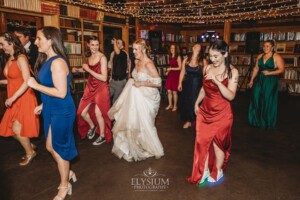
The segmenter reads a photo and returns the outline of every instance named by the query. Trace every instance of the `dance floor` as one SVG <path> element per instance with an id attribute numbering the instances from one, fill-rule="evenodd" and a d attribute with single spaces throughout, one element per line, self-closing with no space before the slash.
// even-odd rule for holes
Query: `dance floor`
<path id="1" fill-rule="evenodd" d="M 161 106 L 156 123 L 159 135 L 165 151 L 165 156 L 160 159 L 151 158 L 143 161 L 130 163 L 116 157 L 111 153 L 112 143 L 99 146 L 93 146 L 92 141 L 80 139 L 76 133 L 76 141 L 79 153 L 79 157 L 72 162 L 72 168 L 76 173 L 78 181 L 73 184 L 73 194 L 65 199 L 80 200 L 191 200 L 197 199 L 214 200 L 295 200 L 300 198 L 300 150 L 300 97 L 280 96 L 278 116 L 278 127 L 274 130 L 267 130 L 250 127 L 247 122 L 248 97 L 246 93 L 239 93 L 233 102 L 234 122 L 232 133 L 233 144 L 228 166 L 223 179 L 217 184 L 204 184 L 199 187 L 188 183 L 184 179 L 191 174 L 193 158 L 195 131 L 194 127 L 187 129 L 182 129 L 179 112 L 164 111 L 167 101 L 164 97 L 161 102 Z M 13 139 L 0 138 L 0 200 L 51 200 L 57 193 L 57 188 L 60 181 L 56 165 L 52 158 L 45 148 L 45 141 L 43 135 L 32 142 L 37 145 L 37 156 L 29 166 L 19 168 L 18 164 L 24 153 L 20 145 Z"/>

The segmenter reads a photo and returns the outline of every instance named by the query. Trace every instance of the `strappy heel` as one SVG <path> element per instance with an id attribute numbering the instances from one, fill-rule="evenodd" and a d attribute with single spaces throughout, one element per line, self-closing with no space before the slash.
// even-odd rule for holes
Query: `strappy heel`
<path id="1" fill-rule="evenodd" d="M 66 190 L 66 192 L 63 197 L 56 195 L 53 200 L 63 200 L 65 199 L 67 195 L 72 195 L 72 186 L 69 182 L 68 185 L 69 186 L 62 187 L 64 186 L 60 186 L 59 185 L 58 190 Z"/>
<path id="2" fill-rule="evenodd" d="M 71 170 L 69 172 L 69 181 L 71 181 L 71 180 L 75 183 L 77 180 L 76 174 Z"/>

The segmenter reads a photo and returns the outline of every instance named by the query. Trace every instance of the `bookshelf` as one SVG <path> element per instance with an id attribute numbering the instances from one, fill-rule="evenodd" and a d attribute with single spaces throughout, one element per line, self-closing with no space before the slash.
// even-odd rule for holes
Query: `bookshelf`
<path id="1" fill-rule="evenodd" d="M 102 30 L 102 22 L 98 20 L 101 13 L 96 11 L 78 7 L 77 6 L 60 4 L 59 26 L 63 35 L 64 45 L 67 51 L 69 57 L 70 65 L 72 69 L 73 75 L 73 87 L 75 91 L 74 94 L 75 103 L 78 104 L 83 94 L 87 81 L 88 74 L 85 71 L 81 70 L 82 63 L 85 63 L 85 58 L 84 53 L 86 49 L 86 41 L 89 36 L 97 36 L 101 42 Z"/>

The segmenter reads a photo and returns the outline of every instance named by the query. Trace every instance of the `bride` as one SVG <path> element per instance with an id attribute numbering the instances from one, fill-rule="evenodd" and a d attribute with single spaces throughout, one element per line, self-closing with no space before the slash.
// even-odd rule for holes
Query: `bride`
<path id="1" fill-rule="evenodd" d="M 143 160 L 149 157 L 155 156 L 155 158 L 159 158 L 164 155 L 163 148 L 157 134 L 157 130 L 155 126 L 155 118 L 159 109 L 160 99 L 160 95 L 157 88 L 161 86 L 161 79 L 152 60 L 148 58 L 146 51 L 147 47 L 145 40 L 140 39 L 133 42 L 133 50 L 136 61 L 136 66 L 132 73 L 133 79 L 129 79 L 121 94 L 108 113 L 111 120 L 116 120 L 112 130 L 113 134 L 114 144 L 112 151 L 115 155 L 128 161 L 138 161 Z"/>

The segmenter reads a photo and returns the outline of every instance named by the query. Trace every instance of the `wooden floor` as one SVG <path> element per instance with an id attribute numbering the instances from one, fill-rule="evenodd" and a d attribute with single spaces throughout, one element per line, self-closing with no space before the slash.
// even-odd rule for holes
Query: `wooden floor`
<path id="1" fill-rule="evenodd" d="M 112 144 L 106 144 L 96 147 L 91 145 L 92 141 L 80 140 L 76 132 L 76 141 L 80 157 L 72 162 L 72 169 L 76 172 L 78 180 L 73 186 L 73 194 L 66 199 L 76 200 L 116 200 L 120 199 L 137 200 L 191 200 L 195 199 L 224 200 L 290 200 L 300 199 L 300 175 L 299 171 L 300 165 L 300 97 L 289 97 L 281 95 L 280 99 L 278 128 L 274 130 L 266 130 L 250 127 L 247 123 L 247 117 L 248 97 L 246 93 L 239 93 L 233 103 L 234 112 L 233 145 L 228 167 L 223 180 L 219 183 L 214 185 L 205 185 L 197 187 L 186 182 L 185 178 L 190 175 L 193 159 L 193 152 L 195 133 L 194 128 L 184 130 L 180 121 L 179 113 L 164 110 L 166 99 L 162 99 L 161 109 L 157 118 L 157 129 L 165 151 L 165 156 L 158 160 L 153 158 L 138 162 L 129 163 L 116 157 L 111 154 Z M 12 139 L 0 138 L 0 200 L 50 200 L 56 195 L 59 179 L 56 164 L 45 149 L 45 142 L 43 136 L 34 142 L 37 146 L 38 155 L 31 165 L 27 167 L 18 167 L 18 163 L 24 152 L 18 143 Z M 147 187 L 141 188 L 142 180 L 148 180 Z M 156 172 L 156 176 L 152 175 Z"/>

